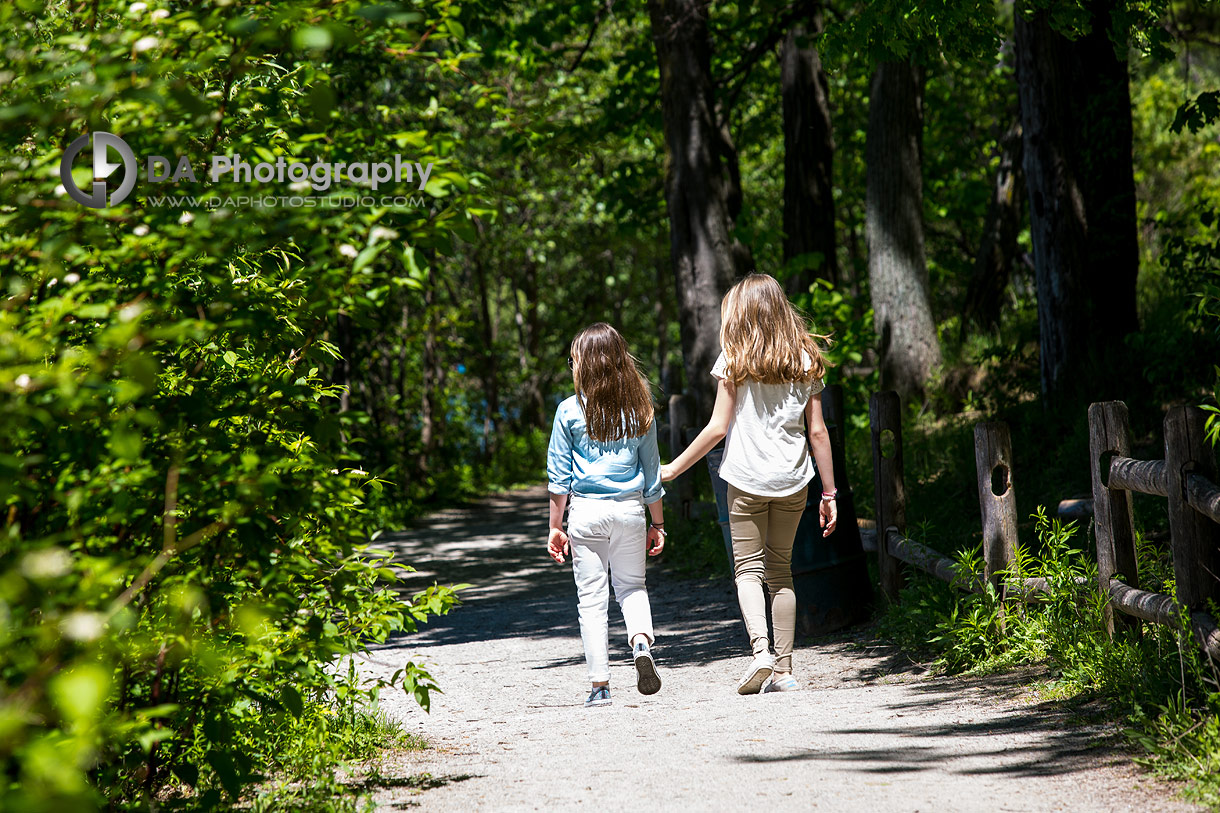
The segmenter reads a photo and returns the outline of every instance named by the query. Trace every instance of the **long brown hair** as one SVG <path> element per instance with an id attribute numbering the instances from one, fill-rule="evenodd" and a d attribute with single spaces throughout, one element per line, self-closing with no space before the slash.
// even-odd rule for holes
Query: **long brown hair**
<path id="1" fill-rule="evenodd" d="M 623 338 L 612 326 L 600 322 L 591 325 L 578 333 L 571 343 L 575 389 L 582 402 L 589 436 L 600 443 L 645 435 L 653 422 L 653 406 L 647 381 L 642 375 Z"/>
<path id="2" fill-rule="evenodd" d="M 722 300 L 720 342 L 726 357 L 728 378 L 738 385 L 747 378 L 770 384 L 808 381 L 822 377 L 828 364 L 819 345 L 827 336 L 812 333 L 806 320 L 789 301 L 777 281 L 766 274 L 750 274 L 733 286 Z M 806 369 L 803 354 L 807 355 L 812 364 Z"/>

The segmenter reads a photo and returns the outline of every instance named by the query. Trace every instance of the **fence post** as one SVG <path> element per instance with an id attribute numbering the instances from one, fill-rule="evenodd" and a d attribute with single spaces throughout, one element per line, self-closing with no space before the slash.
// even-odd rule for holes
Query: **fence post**
<path id="1" fill-rule="evenodd" d="M 985 563 L 985 578 L 999 588 L 1003 597 L 1003 587 L 996 575 L 998 571 L 1007 570 L 1014 560 L 1017 543 L 1017 519 L 1015 495 L 1012 483 L 1012 456 L 1010 434 L 1007 424 L 1002 422 L 982 422 L 975 425 L 974 436 L 978 487 L 983 529 L 983 552 Z"/>
<path id="2" fill-rule="evenodd" d="M 1109 596 L 1110 581 L 1115 574 L 1122 574 L 1130 587 L 1139 587 L 1130 491 L 1108 488 L 1110 458 L 1115 455 L 1130 457 L 1131 446 L 1127 406 L 1121 401 L 1092 403 L 1088 410 L 1091 479 L 1094 502 L 1094 516 L 1098 571 L 1098 587 L 1103 596 Z M 1107 632 L 1113 634 L 1115 626 L 1115 612 L 1108 602 L 1104 610 Z M 1135 625 L 1134 619 L 1122 615 L 1124 623 Z"/>
<path id="3" fill-rule="evenodd" d="M 1188 475 L 1198 473 L 1214 482 L 1218 479 L 1216 462 L 1205 434 L 1205 413 L 1196 407 L 1181 406 L 1170 409 L 1164 422 L 1169 521 L 1177 601 L 1191 611 L 1202 609 L 1207 598 L 1220 600 L 1220 527 L 1186 502 L 1186 480 Z"/>
<path id="4" fill-rule="evenodd" d="M 903 478 L 900 401 L 896 392 L 873 393 L 870 399 L 869 411 L 877 509 L 878 550 L 881 590 L 890 601 L 897 601 L 902 582 L 901 562 L 890 555 L 887 543 L 887 529 L 892 526 L 905 530 L 905 494 Z"/>

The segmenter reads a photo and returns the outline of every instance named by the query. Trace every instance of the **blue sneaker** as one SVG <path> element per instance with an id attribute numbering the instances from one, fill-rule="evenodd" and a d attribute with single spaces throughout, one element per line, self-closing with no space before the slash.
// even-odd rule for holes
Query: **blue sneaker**
<path id="1" fill-rule="evenodd" d="M 599 687 L 594 687 L 584 704 L 586 707 L 603 706 L 610 705 L 612 702 L 608 686 L 603 686 Z"/>
<path id="2" fill-rule="evenodd" d="M 662 683 L 657 671 L 653 657 L 647 644 L 639 641 L 635 646 L 633 653 L 634 663 L 637 674 L 637 690 L 644 695 L 651 695 L 656 693 L 660 690 Z"/>
<path id="3" fill-rule="evenodd" d="M 762 692 L 766 693 L 796 691 L 801 688 L 795 678 L 790 674 L 785 674 L 774 678 L 766 686 Z"/>

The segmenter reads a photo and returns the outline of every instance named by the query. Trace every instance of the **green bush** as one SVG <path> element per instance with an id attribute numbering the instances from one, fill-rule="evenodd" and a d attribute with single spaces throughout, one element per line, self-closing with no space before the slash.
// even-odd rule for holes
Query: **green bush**
<path id="1" fill-rule="evenodd" d="M 363 685 L 340 659 L 453 606 L 454 591 L 438 586 L 405 600 L 393 589 L 402 568 L 367 545 L 376 523 L 367 503 L 379 485 L 344 441 L 358 417 L 336 409 L 340 391 L 327 377 L 338 356 L 329 332 L 341 311 L 359 322 L 380 290 L 419 284 L 414 254 L 448 244 L 455 217 L 443 200 L 465 182 L 434 153 L 445 142 L 385 116 L 384 131 L 337 125 L 336 87 L 345 72 L 377 72 L 412 58 L 437 71 L 456 23 L 447 7 L 241 3 L 189 6 L 99 1 L 88 7 L 28 1 L 0 6 L 0 23 L 9 35 L 0 67 L 0 170 L 6 192 L 0 214 L 0 506 L 0 809 L 77 810 L 137 803 L 180 781 L 200 807 L 212 807 L 280 770 L 326 775 L 345 752 L 340 721 L 375 698 L 379 686 Z M 211 153 L 337 161 L 401 150 L 438 166 L 427 190 L 433 209 L 341 209 L 229 205 L 223 198 L 252 190 L 222 179 L 197 191 L 213 204 L 171 208 L 152 199 L 163 190 L 142 183 L 127 201 L 97 211 L 78 205 L 57 189 L 59 156 L 78 135 L 100 129 L 122 135 L 137 155 L 187 155 L 203 174 L 202 158 Z M 433 683 L 418 667 L 407 663 L 393 681 L 425 704 Z M 286 759 L 294 743 L 308 763 Z"/>

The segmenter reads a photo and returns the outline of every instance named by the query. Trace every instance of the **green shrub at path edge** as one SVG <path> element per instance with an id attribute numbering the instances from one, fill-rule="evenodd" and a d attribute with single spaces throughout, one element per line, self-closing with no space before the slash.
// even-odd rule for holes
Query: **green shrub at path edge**
<path id="1" fill-rule="evenodd" d="M 409 8 L 301 3 L 159 4 L 102 2 L 89 5 L 23 2 L 0 6 L 7 46 L 0 60 L 0 177 L 6 194 L 0 204 L 0 791 L 0 810 L 27 811 L 137 807 L 176 789 L 201 810 L 243 797 L 260 780 L 290 770 L 328 777 L 345 753 L 338 722 L 374 701 L 382 686 L 363 684 L 341 659 L 454 606 L 453 589 L 437 586 L 404 601 L 394 589 L 402 568 L 366 545 L 375 529 L 366 501 L 382 483 L 362 470 L 345 441 L 355 416 L 336 409 L 339 390 L 327 378 L 339 354 L 328 334 L 340 311 L 360 325 L 387 289 L 418 286 L 429 252 L 443 252 L 467 216 L 454 202 L 469 189 L 443 134 L 429 133 L 419 110 L 383 111 L 339 126 L 337 102 L 354 80 L 426 81 L 459 57 L 461 30 L 450 4 L 424 2 Z M 435 164 L 425 207 L 349 209 L 156 205 L 150 195 L 189 191 L 139 183 L 127 201 L 96 211 L 77 204 L 58 187 L 62 150 L 82 133 L 103 130 L 121 135 L 137 155 L 187 155 L 202 176 L 209 153 L 336 162 L 393 154 Z M 406 663 L 392 682 L 427 706 L 432 678 Z M 220 200 L 252 190 L 224 180 L 191 191 Z M 313 763 L 283 764 L 289 744 L 311 748 Z"/>

